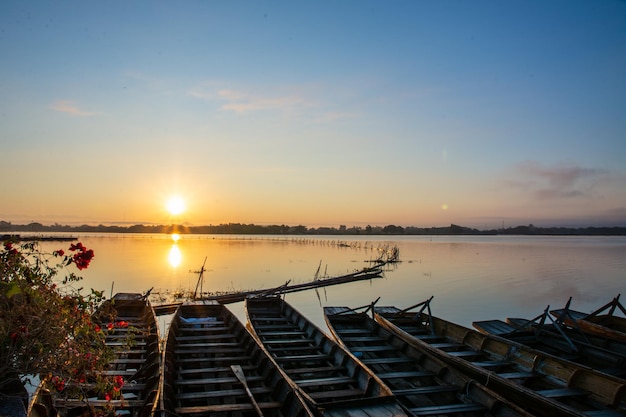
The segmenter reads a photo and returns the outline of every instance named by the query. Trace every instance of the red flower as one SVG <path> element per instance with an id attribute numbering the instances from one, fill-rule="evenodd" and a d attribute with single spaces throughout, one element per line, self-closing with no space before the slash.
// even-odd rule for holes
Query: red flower
<path id="1" fill-rule="evenodd" d="M 54 257 L 55 256 L 63 256 L 64 254 L 64 250 L 60 249 L 53 252 Z"/>
<path id="2" fill-rule="evenodd" d="M 112 399 L 112 394 L 109 392 L 108 391 L 105 395 L 105 400 L 107 401 L 111 401 Z"/>
<path id="3" fill-rule="evenodd" d="M 87 249 L 86 248 L 81 242 L 76 243 L 78 244 L 71 244 L 69 249 L 70 251 L 74 251 L 78 250 L 82 252 L 83 252 Z"/>
<path id="4" fill-rule="evenodd" d="M 123 328 L 127 328 L 129 325 L 130 324 L 126 321 L 120 321 L 116 323 L 118 327 Z"/>
<path id="5" fill-rule="evenodd" d="M 17 255 L 18 253 L 17 249 L 13 248 L 13 247 L 11 242 L 6 242 L 5 245 L 5 249 L 9 254 L 10 255 Z"/>
<path id="6" fill-rule="evenodd" d="M 94 256 L 94 252 L 90 249 L 91 250 L 84 250 L 80 252 L 75 253 L 72 258 L 78 269 L 81 270 L 87 268 Z"/>
<path id="7" fill-rule="evenodd" d="M 124 380 L 122 376 L 116 376 L 114 382 L 114 384 L 117 390 L 119 390 L 124 384 Z"/>
<path id="8" fill-rule="evenodd" d="M 110 332 L 111 329 L 112 331 L 114 327 L 113 323 L 108 323 L 107 328 Z"/>
<path id="9" fill-rule="evenodd" d="M 52 379 L 52 383 L 53 383 L 56 390 L 60 392 L 65 388 L 65 381 L 61 378 L 57 376 L 54 376 Z"/>

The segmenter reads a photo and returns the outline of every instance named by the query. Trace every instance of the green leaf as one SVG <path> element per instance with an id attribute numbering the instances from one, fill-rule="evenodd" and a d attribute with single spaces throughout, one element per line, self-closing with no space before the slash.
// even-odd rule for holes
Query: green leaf
<path id="1" fill-rule="evenodd" d="M 16 295 L 22 294 L 22 290 L 17 283 L 14 282 L 9 284 L 9 287 L 6 294 L 7 298 L 11 298 Z"/>

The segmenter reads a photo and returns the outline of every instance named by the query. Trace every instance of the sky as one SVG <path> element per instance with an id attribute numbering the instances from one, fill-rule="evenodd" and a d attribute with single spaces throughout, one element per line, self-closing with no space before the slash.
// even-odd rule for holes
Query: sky
<path id="1" fill-rule="evenodd" d="M 225 223 L 280 224 L 319 227 L 395 225 L 426 227 L 456 224 L 483 229 L 532 224 L 539 226 L 626 226 L 626 1 L 376 1 L 254 2 L 232 1 L 116 1 L 98 2 L 0 1 L 0 219 L 17 224 L 166 224 L 215 225 Z M 185 210 L 172 215 L 166 202 L 175 195 L 184 201 Z"/>

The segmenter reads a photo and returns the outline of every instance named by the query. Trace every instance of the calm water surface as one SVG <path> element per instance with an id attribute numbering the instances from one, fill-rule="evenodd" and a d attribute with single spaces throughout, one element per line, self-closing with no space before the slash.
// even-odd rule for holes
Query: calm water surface
<path id="1" fill-rule="evenodd" d="M 582 311 L 591 311 L 609 301 L 624 290 L 626 263 L 626 237 L 518 237 L 490 236 L 334 237 L 216 236 L 185 235 L 176 243 L 167 235 L 82 235 L 78 239 L 95 251 L 95 257 L 89 269 L 83 271 L 81 286 L 113 292 L 144 292 L 152 287 L 154 294 L 195 289 L 199 270 L 206 258 L 203 291 L 219 291 L 268 288 L 280 285 L 291 279 L 291 284 L 312 281 L 319 267 L 322 275 L 337 276 L 366 267 L 369 261 L 377 257 L 381 248 L 395 246 L 400 249 L 401 262 L 385 272 L 384 278 L 288 294 L 286 300 L 325 330 L 321 306 L 362 306 L 380 297 L 379 305 L 411 306 L 433 295 L 433 314 L 468 327 L 475 320 L 511 317 L 536 317 L 548 306 L 561 307 L 573 296 L 572 307 Z M 245 322 L 242 302 L 228 306 Z M 44 249 L 66 248 L 67 242 L 46 242 Z"/>

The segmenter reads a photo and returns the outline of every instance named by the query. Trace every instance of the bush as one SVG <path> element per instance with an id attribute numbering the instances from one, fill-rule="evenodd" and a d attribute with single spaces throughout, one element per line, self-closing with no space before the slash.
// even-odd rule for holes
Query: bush
<path id="1" fill-rule="evenodd" d="M 42 252 L 36 242 L 18 244 L 7 240 L 0 251 L 0 393 L 10 391 L 10 387 L 18 377 L 22 385 L 32 375 L 36 375 L 49 382 L 55 396 L 80 398 L 86 384 L 108 393 L 107 399 L 118 395 L 121 383 L 120 377 L 100 375 L 114 356 L 114 352 L 105 345 L 105 330 L 92 321 L 92 314 L 104 299 L 103 292 L 91 289 L 88 295 L 82 295 L 82 288 L 74 287 L 82 278 L 71 272 L 70 268 L 84 269 L 88 267 L 95 254 L 80 243 L 70 245 L 67 253 L 62 249 L 49 253 Z"/>

